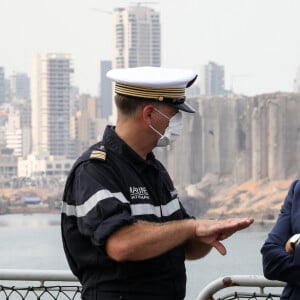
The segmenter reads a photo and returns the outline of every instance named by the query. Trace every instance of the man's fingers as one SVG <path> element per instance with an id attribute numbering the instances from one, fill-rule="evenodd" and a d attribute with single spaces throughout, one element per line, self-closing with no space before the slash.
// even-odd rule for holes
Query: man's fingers
<path id="1" fill-rule="evenodd" d="M 252 218 L 246 218 L 242 219 L 228 219 L 224 226 L 224 228 L 230 229 L 234 229 L 239 230 L 246 228 L 251 225 L 254 221 L 254 219 Z"/>
<path id="2" fill-rule="evenodd" d="M 227 228 L 221 229 L 221 231 L 219 235 L 218 240 L 223 240 L 227 238 L 236 232 L 240 230 L 242 230 L 250 226 L 254 221 L 254 219 L 250 218 L 247 219 L 237 220 L 232 221 L 234 222 L 229 221 L 229 223 L 231 223 Z"/>
<path id="3" fill-rule="evenodd" d="M 246 228 L 250 226 L 254 221 L 254 219 L 252 218 L 248 218 L 246 219 L 242 222 L 241 223 L 238 227 L 237 230 L 241 230 Z"/>
<path id="4" fill-rule="evenodd" d="M 254 222 L 254 218 L 230 218 L 232 219 L 220 220 L 199 220 L 196 225 L 196 229 L 195 234 L 197 237 L 201 238 L 204 243 L 211 244 L 212 241 L 217 240 L 223 240 L 227 238 L 233 234 L 237 231 L 241 230 L 248 227 Z"/>

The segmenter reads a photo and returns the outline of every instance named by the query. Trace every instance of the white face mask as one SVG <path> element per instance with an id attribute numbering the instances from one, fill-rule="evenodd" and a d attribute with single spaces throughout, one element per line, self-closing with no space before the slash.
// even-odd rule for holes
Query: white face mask
<path id="1" fill-rule="evenodd" d="M 158 109 L 154 108 L 161 115 L 169 120 L 169 124 L 167 128 L 165 130 L 164 134 L 162 134 L 151 125 L 149 125 L 150 128 L 160 136 L 160 138 L 157 143 L 157 147 L 164 147 L 169 145 L 174 142 L 180 136 L 183 126 L 182 118 L 182 114 L 179 110 L 173 117 L 170 118 L 160 111 Z"/>

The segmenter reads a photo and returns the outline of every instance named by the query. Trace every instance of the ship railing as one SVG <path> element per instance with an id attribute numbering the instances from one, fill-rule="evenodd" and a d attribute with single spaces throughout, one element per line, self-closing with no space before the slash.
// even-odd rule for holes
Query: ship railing
<path id="1" fill-rule="evenodd" d="M 287 284 L 280 281 L 274 281 L 266 279 L 263 275 L 234 275 L 232 276 L 227 276 L 219 278 L 213 281 L 206 286 L 199 294 L 196 300 L 222 300 L 245 299 L 279 299 L 284 286 Z"/>
<path id="2" fill-rule="evenodd" d="M 81 286 L 78 280 L 70 271 L 64 270 L 53 270 L 13 269 L 0 269 L 0 300 L 54 300 L 58 299 L 61 300 L 74 300 L 81 299 Z"/>
<path id="3" fill-rule="evenodd" d="M 64 270 L 36 270 L 2 269 L 0 272 L 0 300 L 31 300 L 35 299 L 40 300 L 74 300 L 81 299 L 81 286 L 78 280 L 70 271 Z M 285 283 L 278 281 L 271 281 L 260 275 L 233 275 L 219 278 L 213 281 L 205 287 L 202 290 L 198 295 L 196 300 L 220 300 L 243 299 L 279 299 L 280 295 Z"/>

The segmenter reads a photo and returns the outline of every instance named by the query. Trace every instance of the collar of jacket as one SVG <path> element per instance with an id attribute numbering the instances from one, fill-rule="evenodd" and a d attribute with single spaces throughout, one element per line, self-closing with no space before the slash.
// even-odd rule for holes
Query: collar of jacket
<path id="1" fill-rule="evenodd" d="M 131 148 L 116 134 L 115 130 L 115 126 L 108 125 L 104 132 L 103 139 L 105 147 L 108 151 L 112 151 L 119 156 L 122 156 L 122 158 L 127 160 L 139 173 L 143 172 L 146 168 L 153 167 L 156 169 L 159 169 L 159 166 L 156 160 L 153 152 L 151 152 L 147 155 L 147 159 L 145 160 L 140 156 Z"/>

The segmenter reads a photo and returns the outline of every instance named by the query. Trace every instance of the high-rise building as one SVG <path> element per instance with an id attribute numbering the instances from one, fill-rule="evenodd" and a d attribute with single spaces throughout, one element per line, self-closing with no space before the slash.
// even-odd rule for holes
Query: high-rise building
<path id="1" fill-rule="evenodd" d="M 6 94 L 5 90 L 6 85 L 5 80 L 5 74 L 4 67 L 1 67 L 0 65 L 0 105 L 4 103 L 5 102 Z"/>
<path id="2" fill-rule="evenodd" d="M 160 13 L 154 10 L 154 9 L 137 4 L 137 5 L 124 8 L 115 8 L 113 12 L 113 51 L 112 68 L 127 68 L 143 66 L 154 66 L 159 67 L 161 64 L 161 34 Z M 112 98 L 112 116 L 109 118 L 110 122 L 115 123 L 116 119 L 116 108 Z"/>
<path id="3" fill-rule="evenodd" d="M 5 98 L 4 102 L 9 103 L 11 103 L 11 99 L 10 86 L 10 81 L 9 79 L 5 79 L 5 95 L 4 99 Z"/>
<path id="4" fill-rule="evenodd" d="M 21 99 L 29 100 L 30 98 L 30 79 L 28 75 L 24 73 L 14 73 L 10 78 L 10 88 L 12 100 Z"/>
<path id="5" fill-rule="evenodd" d="M 210 62 L 206 65 L 202 65 L 200 68 L 199 80 L 200 82 L 200 91 L 201 95 L 221 95 L 225 94 L 224 85 L 224 67 L 223 65 L 219 65 L 213 62 Z"/>
<path id="6" fill-rule="evenodd" d="M 158 12 L 151 8 L 140 6 L 142 5 L 138 5 L 125 8 L 115 8 L 113 14 L 113 68 L 126 68 L 142 66 L 160 66 L 161 62 L 161 35 L 160 16 Z"/>
<path id="7" fill-rule="evenodd" d="M 66 54 L 54 54 L 38 54 L 34 57 L 31 84 L 32 110 L 32 151 L 34 155 L 53 156 L 70 156 L 70 102 L 71 74 L 73 71 L 70 55 Z"/>
<path id="8" fill-rule="evenodd" d="M 80 105 L 80 109 L 71 117 L 71 137 L 74 142 L 74 148 L 77 157 L 79 155 L 91 145 L 97 142 L 99 133 L 98 131 L 96 113 L 96 105 L 98 99 L 96 97 L 92 97 L 88 95 L 81 95 L 79 101 Z"/>
<path id="9" fill-rule="evenodd" d="M 21 125 L 21 114 L 18 110 L 14 113 L 9 113 L 8 116 L 8 121 L 5 127 L 6 147 L 6 148 L 14 150 L 13 151 L 13 155 L 16 156 L 21 157 L 26 157 L 30 152 L 30 146 L 31 148 L 30 141 L 31 141 L 30 137 L 31 131 L 30 133 L 30 128 L 25 126 L 23 128 Z"/>
<path id="10" fill-rule="evenodd" d="M 106 73 L 112 68 L 112 62 L 107 60 L 100 61 L 100 101 L 97 101 L 96 110 L 97 113 L 96 116 L 98 118 L 108 119 L 111 116 L 112 112 L 112 82 L 106 77 Z"/>

